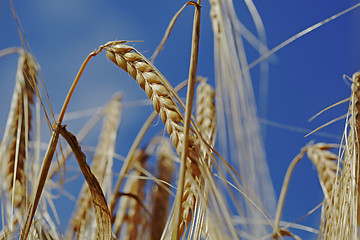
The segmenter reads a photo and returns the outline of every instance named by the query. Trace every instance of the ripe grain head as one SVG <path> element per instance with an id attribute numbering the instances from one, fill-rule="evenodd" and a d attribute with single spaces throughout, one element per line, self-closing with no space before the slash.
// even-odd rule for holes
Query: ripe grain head
<path id="1" fill-rule="evenodd" d="M 167 82 L 159 71 L 151 65 L 147 59 L 139 53 L 132 47 L 123 44 L 119 44 L 106 48 L 108 57 L 117 65 L 127 72 L 138 82 L 140 86 L 151 100 L 155 109 L 161 118 L 172 141 L 178 154 L 181 156 L 183 133 L 184 128 L 183 125 L 183 117 L 173 98 L 173 91 L 168 86 Z M 195 135 L 191 135 L 189 139 L 189 145 L 188 147 L 189 151 L 187 164 L 187 168 L 195 175 L 199 175 L 199 170 L 197 166 L 198 156 L 198 149 L 195 145 L 195 140 L 194 142 Z"/>
<path id="2" fill-rule="evenodd" d="M 330 201 L 331 207 L 327 213 L 324 220 L 324 230 L 323 239 L 355 239 L 358 235 L 358 225 L 360 221 L 359 206 L 359 177 L 360 153 L 359 155 L 360 143 L 359 139 L 360 127 L 359 115 L 360 109 L 359 99 L 360 93 L 360 73 L 358 72 L 353 75 L 353 83 L 351 89 L 350 105 L 348 114 L 348 118 L 345 126 L 344 137 L 345 145 L 341 153 L 340 158 L 342 160 L 341 175 L 334 186 L 334 191 L 337 194 L 332 194 L 331 203 Z"/>
<path id="3" fill-rule="evenodd" d="M 337 178 L 339 177 L 337 172 L 338 168 L 337 165 L 337 161 L 333 161 L 338 159 L 337 155 L 329 151 L 327 151 L 335 146 L 331 144 L 318 143 L 314 145 L 308 146 L 307 150 L 307 154 L 309 158 L 313 163 L 315 165 L 318 172 L 320 184 L 321 184 L 326 201 L 328 201 L 331 197 L 332 191 L 336 182 Z"/>
<path id="4" fill-rule="evenodd" d="M 12 206 L 25 210 L 26 201 L 26 186 L 27 182 L 26 165 L 26 160 L 28 156 L 28 151 L 29 135 L 31 123 L 31 104 L 33 103 L 34 91 L 32 87 L 37 76 L 37 72 L 35 68 L 35 64 L 31 57 L 24 52 L 22 52 L 19 57 L 16 75 L 15 89 L 14 90 L 10 110 L 4 135 L 1 145 L 0 156 L 1 154 L 1 161 L 4 165 L 3 169 L 4 183 L 9 201 L 7 206 L 7 210 L 12 217 Z M 13 222 L 13 220 L 9 218 L 9 222 Z"/>
<path id="5" fill-rule="evenodd" d="M 166 129 L 179 156 L 182 155 L 183 144 L 182 140 L 184 134 L 183 117 L 178 106 L 176 104 L 174 99 L 181 103 L 172 87 L 164 77 L 148 60 L 132 47 L 124 44 L 109 45 L 105 46 L 109 59 L 130 74 L 139 84 L 151 100 L 156 111 L 165 125 Z M 188 157 L 186 161 L 186 173 L 194 184 L 189 184 L 189 187 L 197 190 L 186 191 L 182 196 L 182 202 L 186 201 L 183 206 L 187 209 L 180 213 L 184 231 L 192 217 L 192 213 L 198 206 L 203 205 L 205 206 L 198 208 L 210 210 L 206 207 L 208 203 L 203 195 L 204 193 L 201 183 L 203 178 L 209 179 L 209 190 L 214 197 L 214 204 L 217 217 L 222 218 L 225 222 L 221 227 L 231 231 L 232 236 L 236 235 L 234 229 L 228 210 L 223 200 L 220 192 L 214 181 L 207 164 L 202 156 L 199 143 L 202 138 L 196 130 L 198 126 L 194 125 L 194 131 L 189 132 L 188 153 Z M 166 230 L 165 238 L 178 227 L 173 220 L 178 213 L 173 212 L 170 217 L 170 223 Z M 197 225 L 194 221 L 194 226 L 200 226 L 201 224 Z M 199 217 L 194 220 L 201 220 Z M 222 211 L 219 210 L 219 204 Z M 194 193 L 198 194 L 195 197 Z M 192 210 L 189 213 L 188 209 Z"/>

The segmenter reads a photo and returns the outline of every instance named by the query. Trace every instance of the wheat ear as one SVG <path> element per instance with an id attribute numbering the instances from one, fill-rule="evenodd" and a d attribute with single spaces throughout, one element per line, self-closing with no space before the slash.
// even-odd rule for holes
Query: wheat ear
<path id="1" fill-rule="evenodd" d="M 169 192 L 160 185 L 155 185 L 152 190 L 153 198 L 152 214 L 151 218 L 150 229 L 151 233 L 150 239 L 155 240 L 160 239 L 166 223 L 169 206 Z M 163 139 L 160 144 L 161 144 L 158 151 L 158 165 L 157 163 L 159 173 L 157 179 L 164 182 L 171 183 L 172 175 L 174 168 L 174 160 L 176 156 L 172 149 L 171 143 L 167 139 Z"/>
<path id="2" fill-rule="evenodd" d="M 214 98 L 215 100 L 215 92 L 212 86 L 207 83 L 207 79 L 202 77 L 198 77 L 199 84 L 197 88 L 196 107 L 196 119 L 200 127 L 203 138 L 208 142 L 210 146 L 213 146 L 216 138 L 216 120 L 215 115 L 216 117 L 215 103 Z"/>
<path id="3" fill-rule="evenodd" d="M 140 86 L 147 94 L 151 100 L 156 111 L 160 116 L 173 143 L 178 154 L 181 156 L 182 148 L 183 131 L 184 131 L 182 115 L 171 94 L 164 78 L 159 71 L 152 66 L 146 58 L 136 51 L 133 47 L 122 44 L 118 44 L 111 47 L 106 48 L 108 57 L 117 65 L 127 72 L 138 82 Z M 188 153 L 188 162 L 189 168 L 195 175 L 199 175 L 199 169 L 195 167 L 198 160 L 198 151 L 195 145 L 195 140 L 194 142 L 195 135 L 189 135 Z"/>
<path id="4" fill-rule="evenodd" d="M 216 138 L 217 129 L 216 120 L 215 93 L 215 91 L 211 85 L 207 83 L 207 79 L 202 77 L 198 77 L 199 82 L 200 82 L 197 88 L 196 101 L 196 119 L 201 130 L 202 136 L 205 140 L 207 144 L 206 145 L 202 144 L 201 148 L 202 156 L 207 162 L 210 173 L 212 170 L 212 165 L 213 155 L 211 150 L 214 146 Z M 209 234 L 206 227 L 204 229 L 203 225 L 207 226 L 210 220 L 209 214 L 207 214 L 207 205 L 205 209 L 200 209 L 197 213 L 199 216 L 196 217 L 196 219 L 203 219 L 200 224 L 196 224 L 195 232 L 194 237 L 199 238 L 200 234 L 207 235 Z M 207 178 L 204 178 L 204 185 L 206 185 L 205 189 L 204 198 L 205 202 L 209 202 L 209 197 L 208 195 L 209 189 L 208 185 L 210 184 Z M 204 230 L 202 233 L 199 231 Z M 204 206 L 203 204 L 198 206 Z M 208 147 L 210 145 L 211 149 Z"/>
<path id="5" fill-rule="evenodd" d="M 132 47 L 122 44 L 118 44 L 111 47 L 106 48 L 108 57 L 117 65 L 127 72 L 138 82 L 140 86 L 147 94 L 152 101 L 155 109 L 157 111 L 165 125 L 166 129 L 179 156 L 182 156 L 183 152 L 183 139 L 184 133 L 183 118 L 168 89 L 167 82 L 158 70 L 150 64 L 148 60 L 139 53 Z M 194 180 L 200 177 L 200 171 L 198 163 L 199 159 L 199 146 L 197 145 L 195 140 L 197 136 L 190 133 L 189 135 L 188 148 L 188 157 L 186 163 L 187 172 L 191 175 Z M 185 193 L 181 195 L 187 197 Z"/>
<path id="6" fill-rule="evenodd" d="M 18 67 L 16 75 L 16 83 L 11 105 L 11 108 L 8 120 L 7 127 L 8 132 L 4 134 L 3 144 L 10 140 L 10 145 L 6 152 L 8 157 L 5 163 L 4 183 L 7 187 L 8 194 L 11 196 L 11 201 L 15 207 L 25 206 L 26 184 L 25 161 L 27 157 L 28 141 L 31 122 L 31 111 L 30 106 L 33 102 L 34 91 L 32 87 L 35 81 L 37 74 L 34 62 L 26 53 L 21 53 L 18 63 Z"/>
<path id="7" fill-rule="evenodd" d="M 307 156 L 313 163 L 316 167 L 319 177 L 319 179 L 325 198 L 328 201 L 331 197 L 332 190 L 338 176 L 337 169 L 337 161 L 333 161 L 338 159 L 337 155 L 329 151 L 327 151 L 336 145 L 330 144 L 319 143 L 314 145 L 308 146 L 307 151 Z"/>
<path id="8" fill-rule="evenodd" d="M 307 154 L 309 159 L 311 160 L 316 167 L 318 173 L 320 185 L 321 185 L 324 195 L 324 204 L 322 210 L 320 231 L 319 240 L 323 237 L 325 226 L 329 226 L 329 218 L 333 218 L 335 216 L 330 214 L 334 212 L 334 204 L 333 197 L 334 191 L 333 191 L 338 183 L 339 175 L 341 171 L 338 167 L 337 161 L 333 161 L 338 159 L 337 155 L 328 150 L 336 146 L 333 144 L 329 144 L 319 143 L 314 145 L 308 146 Z"/>
<path id="9" fill-rule="evenodd" d="M 360 124 L 360 104 L 359 100 L 360 94 L 360 72 L 356 72 L 352 77 L 353 83 L 351 89 L 350 105 L 343 138 L 346 142 L 343 151 L 340 156 L 343 160 L 342 164 L 341 175 L 334 186 L 333 192 L 336 193 L 331 195 L 331 208 L 326 213 L 323 239 L 354 239 L 358 237 L 358 225 L 360 221 L 359 206 L 359 180 L 360 148 L 359 144 Z"/>

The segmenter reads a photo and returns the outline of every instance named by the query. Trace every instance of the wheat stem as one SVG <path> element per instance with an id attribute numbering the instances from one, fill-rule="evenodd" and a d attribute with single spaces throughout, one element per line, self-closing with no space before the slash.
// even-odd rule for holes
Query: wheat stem
<path id="1" fill-rule="evenodd" d="M 180 8 L 180 9 L 174 16 L 171 20 L 161 41 L 159 45 L 155 51 L 154 52 L 150 59 L 151 62 L 154 63 L 156 58 L 163 48 L 174 26 L 177 19 L 186 6 L 191 5 L 197 6 L 197 3 L 193 1 L 189 1 Z"/>
<path id="2" fill-rule="evenodd" d="M 179 178 L 178 183 L 178 187 L 175 202 L 174 223 L 176 227 L 174 230 L 172 238 L 173 240 L 177 240 L 179 232 L 180 226 L 180 218 L 182 211 L 182 199 L 184 190 L 185 180 L 186 165 L 185 165 L 188 153 L 188 141 L 191 117 L 192 108 L 195 89 L 196 78 L 198 57 L 199 46 L 200 30 L 200 7 L 201 1 L 199 0 L 195 10 L 192 41 L 191 56 L 189 74 L 189 82 L 188 86 L 186 103 L 185 118 L 184 128 L 183 145 L 182 154 L 180 155 L 181 159 Z"/>
<path id="3" fill-rule="evenodd" d="M 33 218 L 38 205 L 43 188 L 44 187 L 47 176 L 48 171 L 54 154 L 58 140 L 61 127 L 60 125 L 55 125 L 55 128 L 52 134 L 52 136 L 49 142 L 48 148 L 43 162 L 41 172 L 39 178 L 37 182 L 36 191 L 33 197 L 33 201 L 32 202 L 29 206 L 29 208 L 25 223 L 19 240 L 23 240 L 27 239 L 27 238 Z"/>
<path id="4" fill-rule="evenodd" d="M 273 239 L 277 240 L 279 236 L 281 237 L 282 235 L 279 227 L 281 215 L 284 203 L 288 188 L 291 176 L 294 169 L 297 164 L 302 159 L 305 154 L 307 150 L 307 147 L 303 147 L 305 148 L 302 148 L 300 153 L 293 159 L 288 168 L 284 179 L 277 207 L 275 217 L 274 224 L 275 228 L 273 234 Z"/>
<path id="5" fill-rule="evenodd" d="M 124 41 L 117 41 L 113 42 L 109 42 L 103 45 L 99 46 L 99 48 L 88 55 L 81 66 L 74 80 L 70 89 L 64 102 L 58 118 L 58 122 L 56 122 L 60 125 L 61 124 L 63 119 L 68 105 L 72 95 L 85 68 L 90 59 L 98 54 L 106 47 L 112 45 L 116 43 L 124 43 Z"/>

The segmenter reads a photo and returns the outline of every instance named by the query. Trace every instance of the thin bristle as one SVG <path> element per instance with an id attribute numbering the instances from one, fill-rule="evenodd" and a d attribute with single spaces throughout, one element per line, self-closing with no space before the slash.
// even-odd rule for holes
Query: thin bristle
<path id="1" fill-rule="evenodd" d="M 259 51 L 260 55 L 266 50 L 266 39 L 257 40 L 247 28 L 237 19 L 236 10 L 231 1 L 210 0 L 211 9 L 210 13 L 214 36 L 214 47 L 216 102 L 217 121 L 219 138 L 219 151 L 222 155 L 241 176 L 246 183 L 245 195 L 255 196 L 255 202 L 266 212 L 271 216 L 275 211 L 276 201 L 268 166 L 266 161 L 259 119 L 250 72 L 248 70 L 248 63 L 243 39 L 245 39 Z M 252 205 L 241 199 L 232 198 L 236 205 L 237 214 L 253 220 L 242 227 L 255 238 L 260 238 L 270 231 L 269 225 L 264 224 L 264 216 Z M 252 1 L 245 1 L 252 6 L 250 11 L 260 38 L 264 37 L 262 22 Z M 260 89 L 260 114 L 266 109 L 267 81 L 259 83 Z M 266 79 L 266 62 L 264 68 L 261 67 L 262 80 Z"/>

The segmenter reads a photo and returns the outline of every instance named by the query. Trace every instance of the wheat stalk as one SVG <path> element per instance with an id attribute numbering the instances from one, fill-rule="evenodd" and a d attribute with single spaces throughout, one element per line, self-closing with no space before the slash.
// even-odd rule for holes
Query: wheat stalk
<path id="1" fill-rule="evenodd" d="M 24 225 L 22 229 L 20 240 L 27 239 L 37 207 L 45 184 L 48 171 L 51 164 L 51 161 L 55 152 L 59 136 L 61 130 L 61 126 L 59 125 L 55 125 L 55 127 L 49 142 L 48 146 L 41 169 L 40 174 L 37 181 L 36 187 L 33 194 L 32 198 L 32 202 L 29 204 L 28 211 Z"/>
<path id="2" fill-rule="evenodd" d="M 93 200 L 98 205 L 94 205 L 97 223 L 99 224 L 97 227 L 105 232 L 98 231 L 98 237 L 103 238 L 110 235 L 109 230 L 110 215 L 108 207 L 102 191 L 96 179 L 93 175 L 85 160 L 85 156 L 82 152 L 75 136 L 68 132 L 63 125 L 61 125 L 64 118 L 67 107 L 83 72 L 90 59 L 102 51 L 105 47 L 114 43 L 115 42 L 111 42 L 106 45 L 102 45 L 96 50 L 89 54 L 81 66 L 65 99 L 57 121 L 52 127 L 53 131 L 41 168 L 41 171 L 36 186 L 34 190 L 32 202 L 30 203 L 24 226 L 21 234 L 20 239 L 26 239 L 29 233 L 34 216 L 43 190 L 54 153 L 57 145 L 60 132 L 61 132 L 68 142 L 77 159 L 85 179 L 89 182 L 96 185 L 90 187 Z M 123 43 L 121 41 L 116 43 Z"/>
<path id="3" fill-rule="evenodd" d="M 186 161 L 189 154 L 189 150 L 188 145 L 190 141 L 190 137 L 189 135 L 191 120 L 195 88 L 197 69 L 198 59 L 200 31 L 200 20 L 201 0 L 197 0 L 197 4 L 195 10 L 193 22 L 192 40 L 191 49 L 189 70 L 188 85 L 186 99 L 186 105 L 184 123 L 184 129 L 182 149 L 181 155 L 179 155 L 181 159 L 179 172 L 179 176 L 177 192 L 175 199 L 174 225 L 175 227 L 173 231 L 172 240 L 176 240 L 182 236 L 179 233 L 181 228 L 181 224 L 180 219 L 183 212 L 182 207 L 182 200 L 184 192 L 185 178 L 186 172 L 188 172 L 187 167 Z"/>
<path id="4" fill-rule="evenodd" d="M 242 47 L 242 35 L 235 35 L 234 31 L 244 31 L 236 20 L 231 1 L 211 0 L 212 10 L 212 17 L 216 41 L 215 58 L 221 67 L 217 67 L 218 80 L 217 96 L 221 99 L 217 111 L 228 114 L 220 123 L 227 121 L 233 125 L 222 124 L 222 130 L 232 130 L 224 137 L 235 141 L 229 143 L 232 159 L 245 159 L 243 170 L 249 174 L 242 183 L 247 186 L 248 178 L 250 187 L 243 194 L 240 182 L 241 176 L 232 168 L 233 164 L 225 162 L 221 155 L 217 160 L 214 145 L 216 134 L 216 126 L 214 102 L 214 91 L 201 82 L 198 87 L 197 118 L 191 123 L 191 111 L 196 71 L 196 60 L 193 56 L 189 75 L 190 82 L 186 106 L 181 102 L 171 86 L 156 68 L 135 49 L 129 46 L 112 42 L 101 46 L 99 50 L 91 53 L 84 63 L 65 102 L 58 121 L 54 126 L 54 130 L 44 162 L 33 202 L 31 203 L 22 238 L 61 238 L 49 233 L 47 227 L 40 222 L 35 222 L 35 231 L 27 235 L 44 184 L 51 159 L 56 147 L 59 133 L 65 136 L 77 153 L 78 160 L 88 183 L 98 183 L 89 169 L 75 137 L 68 133 L 61 123 L 72 92 L 88 60 L 105 48 L 111 60 L 135 78 L 152 101 L 155 110 L 160 116 L 181 160 L 177 199 L 164 228 L 164 212 L 161 216 L 156 204 L 161 204 L 168 213 L 167 197 L 163 191 L 154 192 L 153 209 L 152 223 L 159 220 L 159 226 L 154 226 L 150 236 L 154 239 L 164 239 L 184 237 L 198 239 L 218 239 L 243 237 L 240 228 L 246 229 L 245 238 L 258 238 L 264 231 L 263 223 L 259 219 L 258 213 L 270 212 L 273 201 L 270 181 L 268 181 L 266 165 L 262 162 L 262 144 L 260 139 L 256 112 L 252 105 L 252 91 L 248 70 L 281 48 L 314 29 L 360 5 L 358 4 L 351 8 L 303 31 L 268 52 L 263 52 L 265 45 L 257 41 L 251 45 L 260 45 L 259 52 L 264 55 L 248 66 Z M 328 151 L 329 145 L 318 144 L 304 148 L 292 165 L 295 165 L 306 151 L 318 170 L 319 178 L 325 197 L 325 204 L 329 205 L 324 238 L 343 239 L 356 238 L 358 234 L 356 223 L 359 223 L 359 142 L 359 74 L 353 76 L 354 80 L 349 122 L 351 129 L 345 139 L 347 143 L 338 168 L 335 163 L 336 156 Z M 22 207 L 22 202 L 27 203 L 27 199 L 19 185 L 28 181 L 24 166 L 28 164 L 27 148 L 30 126 L 24 126 L 26 121 L 30 122 L 31 117 L 29 109 L 22 107 L 12 118 L 13 126 L 5 129 L 12 140 L 2 141 L 0 154 L 5 173 L 11 176 L 4 180 L 4 184 L 12 185 L 11 189 L 6 189 L 15 207 Z M 146 171 L 130 160 L 122 165 L 124 170 L 119 173 L 121 180 L 132 166 L 135 178 L 127 178 L 126 192 L 120 193 L 117 187 L 111 197 L 122 199 L 117 213 L 113 215 L 115 221 L 114 230 L 117 236 L 123 232 L 123 238 L 138 239 L 144 236 L 141 232 L 149 225 L 147 216 L 140 222 L 139 215 L 145 212 L 143 204 L 148 200 L 142 194 L 144 181 L 140 179 Z M 114 129 L 109 127 L 107 136 L 102 136 L 92 166 L 94 174 L 106 190 L 107 196 L 112 183 L 108 178 L 112 164 L 109 160 L 114 153 L 113 141 L 116 136 Z M 228 186 L 227 190 L 232 188 L 249 198 L 244 201 L 244 206 L 238 207 L 238 202 L 234 201 L 228 205 L 236 207 L 236 212 L 251 219 L 249 226 L 236 228 L 231 225 L 233 215 L 224 216 L 218 213 L 227 212 L 227 204 L 217 204 L 222 201 L 220 191 L 216 192 L 215 178 Z M 104 232 L 100 231 L 98 238 L 111 239 L 110 216 L 114 209 L 109 212 L 99 184 L 92 191 L 99 225 L 103 225 Z M 82 225 L 78 238 L 94 237 L 91 233 L 93 225 L 89 224 L 90 191 L 81 191 L 78 205 L 83 213 L 73 213 L 79 218 L 77 226 Z M 280 236 L 296 236 L 276 224 L 274 239 Z M 169 175 L 170 169 L 160 171 L 159 180 L 170 182 Z M 17 107 L 26 105 L 27 98 L 18 97 Z M 219 225 L 224 218 L 229 227 L 224 232 Z M 176 19 L 182 8 L 170 24 L 169 31 L 165 34 L 164 43 Z M 245 0 L 252 14 L 254 14 L 253 3 Z M 267 209 L 257 208 L 259 201 L 265 204 Z M 199 43 L 198 39 L 194 39 L 193 45 L 196 49 Z M 200 8 L 200 2 L 187 2 Z M 237 197 L 237 194 L 227 193 L 225 197 Z M 11 225 L 21 225 L 20 218 Z M 133 146 L 138 150 L 138 143 L 135 139 Z M 210 213 L 211 206 L 215 208 L 215 214 Z M 216 165 L 221 158 L 223 166 Z M 133 159 L 134 154 L 130 153 L 128 159 Z M 222 172 L 225 164 L 226 170 L 228 175 Z M 127 202 L 125 210 L 122 202 Z M 256 29 L 260 25 L 255 21 Z M 4 157 L 11 160 L 4 162 Z M 213 164 L 216 170 L 212 173 Z M 104 157 L 105 150 L 108 158 Z M 140 156 L 146 154 L 139 152 Z"/>
<path id="5" fill-rule="evenodd" d="M 307 150 L 307 146 L 306 146 L 301 149 L 301 150 L 299 154 L 292 160 L 286 172 L 286 174 L 284 178 L 282 187 L 278 202 L 274 221 L 273 238 L 275 240 L 276 240 L 280 237 L 283 237 L 283 230 L 279 228 L 281 216 L 284 204 L 285 198 L 287 193 L 290 180 L 293 171 L 296 165 L 301 161 Z"/>

